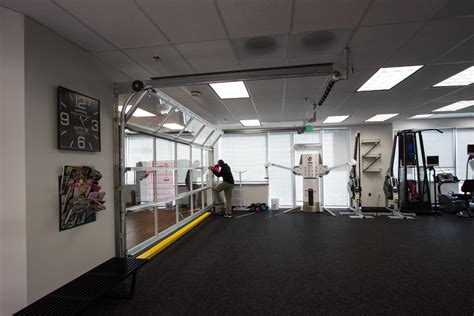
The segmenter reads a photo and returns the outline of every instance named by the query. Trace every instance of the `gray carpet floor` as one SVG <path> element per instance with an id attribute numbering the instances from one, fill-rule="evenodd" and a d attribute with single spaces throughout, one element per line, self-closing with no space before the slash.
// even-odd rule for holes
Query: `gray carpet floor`
<path id="1" fill-rule="evenodd" d="M 474 220 L 458 220 L 455 216 L 444 214 L 440 216 L 420 216 L 413 220 L 393 220 L 383 217 L 367 220 L 360 220 L 317 214 L 300 213 L 280 215 L 268 212 L 234 219 L 213 216 L 151 261 L 138 273 L 136 294 L 132 300 L 101 299 L 83 314 L 88 315 L 126 315 L 227 314 L 231 315 L 262 314 L 374 314 L 474 315 Z"/>

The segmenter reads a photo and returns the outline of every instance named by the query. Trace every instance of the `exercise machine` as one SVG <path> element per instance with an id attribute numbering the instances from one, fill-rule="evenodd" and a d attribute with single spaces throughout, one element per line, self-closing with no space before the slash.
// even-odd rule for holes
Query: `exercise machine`
<path id="1" fill-rule="evenodd" d="M 364 214 L 362 211 L 361 195 L 362 191 L 361 182 L 361 148 L 360 131 L 355 134 L 354 150 L 353 159 L 358 164 L 352 164 L 349 176 L 348 189 L 350 196 L 350 205 L 349 207 L 350 211 L 346 212 L 339 212 L 340 215 L 347 215 L 353 219 L 369 219 L 374 218 L 373 216 Z"/>
<path id="2" fill-rule="evenodd" d="M 299 165 L 293 167 L 293 168 L 269 162 L 265 163 L 266 173 L 266 179 L 269 179 L 268 167 L 275 167 L 291 171 L 296 175 L 303 176 L 303 208 L 297 207 L 284 212 L 294 211 L 313 212 L 319 213 L 326 212 L 333 216 L 337 215 L 328 209 L 320 206 L 320 186 L 319 179 L 328 174 L 331 170 L 355 164 L 357 163 L 353 160 L 347 163 L 330 167 L 323 165 L 322 159 L 320 154 L 313 153 L 311 154 L 302 154 L 300 157 Z"/>
<path id="3" fill-rule="evenodd" d="M 471 145 L 467 145 L 467 153 L 468 157 L 466 165 L 466 176 L 462 186 L 461 187 L 462 194 L 450 192 L 441 194 L 440 183 L 439 187 L 440 194 L 440 202 L 445 212 L 455 214 L 460 218 L 474 218 L 474 204 L 472 200 L 474 199 L 473 192 L 474 194 L 474 179 L 469 179 L 469 164 L 471 160 L 474 160 L 474 144 L 469 144 Z M 450 183 L 452 181 L 459 182 L 459 180 L 451 174 L 449 174 L 446 176 L 439 180 L 442 181 L 446 181 L 446 183 Z"/>
<path id="4" fill-rule="evenodd" d="M 417 214 L 433 214 L 431 202 L 430 186 L 422 133 L 428 130 L 402 130 L 395 134 L 393 142 L 391 158 L 391 163 L 386 175 L 384 183 L 384 191 L 386 198 L 386 208 L 393 213 L 389 218 L 404 219 L 415 216 Z M 429 129 L 440 133 L 444 133 L 437 129 Z M 393 172 L 396 167 L 397 173 Z M 412 212 L 403 214 L 406 211 Z"/>

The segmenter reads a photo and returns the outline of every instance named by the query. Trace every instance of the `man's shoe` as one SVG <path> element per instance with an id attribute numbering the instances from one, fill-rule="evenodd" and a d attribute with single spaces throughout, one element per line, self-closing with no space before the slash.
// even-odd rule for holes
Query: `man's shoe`
<path id="1" fill-rule="evenodd" d="M 232 215 L 230 215 L 226 214 L 226 215 L 223 216 L 227 218 L 232 218 Z"/>

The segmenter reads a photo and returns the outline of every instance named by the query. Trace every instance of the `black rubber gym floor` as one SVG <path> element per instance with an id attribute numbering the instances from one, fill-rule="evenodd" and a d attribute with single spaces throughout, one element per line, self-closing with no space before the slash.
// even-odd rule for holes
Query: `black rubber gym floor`
<path id="1" fill-rule="evenodd" d="M 474 220 L 460 220 L 451 215 L 431 216 L 420 216 L 413 220 L 393 220 L 383 217 L 367 220 L 359 220 L 320 214 L 298 213 L 270 217 L 270 212 L 234 219 L 213 216 L 151 261 L 138 273 L 136 294 L 133 300 L 103 299 L 87 311 L 86 315 L 229 314 L 435 314 L 474 315 Z"/>

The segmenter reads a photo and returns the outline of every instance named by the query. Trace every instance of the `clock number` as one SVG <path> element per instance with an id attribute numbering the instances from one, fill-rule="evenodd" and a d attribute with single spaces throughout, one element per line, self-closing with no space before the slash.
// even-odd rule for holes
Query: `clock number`
<path id="1" fill-rule="evenodd" d="M 86 102 L 85 98 L 80 98 L 77 103 L 77 108 L 82 110 L 86 110 L 85 106 L 83 106 L 87 103 Z"/>
<path id="2" fill-rule="evenodd" d="M 69 114 L 66 112 L 61 112 L 60 115 L 60 119 L 61 125 L 67 126 L 68 124 L 69 126 Z"/>
<path id="3" fill-rule="evenodd" d="M 79 136 L 78 139 L 78 148 L 83 149 L 84 149 L 86 144 L 85 141 L 85 137 L 81 136 Z"/>
<path id="4" fill-rule="evenodd" d="M 92 130 L 94 131 L 98 131 L 99 129 L 99 122 L 96 120 L 92 120 Z"/>

